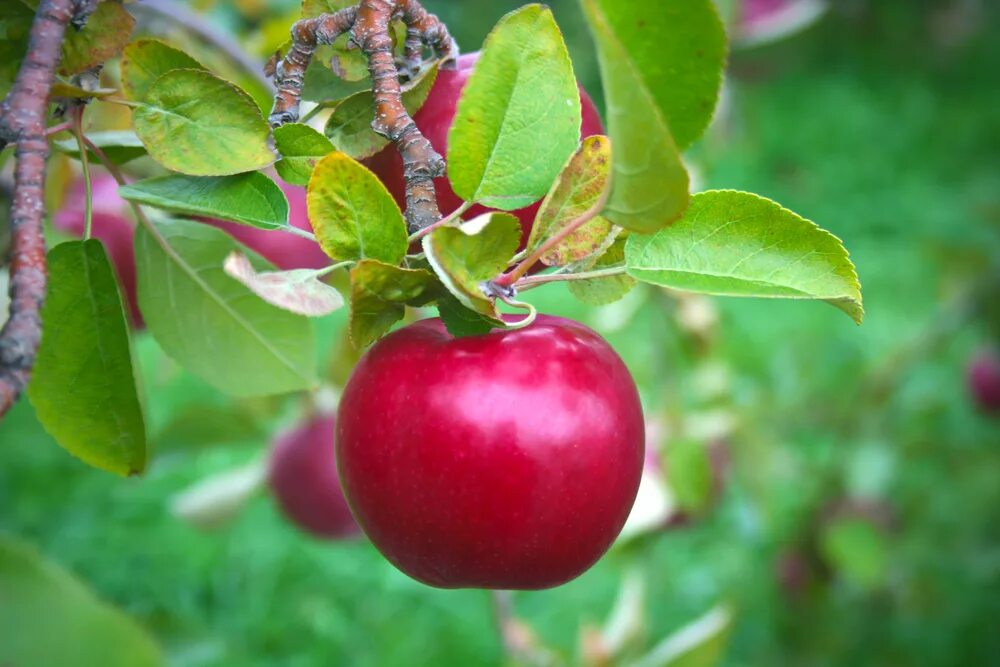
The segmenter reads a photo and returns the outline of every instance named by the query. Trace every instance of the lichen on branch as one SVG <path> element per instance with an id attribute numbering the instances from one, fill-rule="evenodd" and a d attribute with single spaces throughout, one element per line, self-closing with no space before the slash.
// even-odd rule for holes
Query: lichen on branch
<path id="1" fill-rule="evenodd" d="M 423 8 L 417 0 L 362 0 L 359 5 L 297 22 L 292 29 L 292 47 L 275 68 L 276 97 L 270 120 L 273 127 L 297 120 L 305 73 L 318 44 L 330 44 L 349 31 L 352 43 L 366 55 L 373 88 L 375 111 L 372 126 L 374 131 L 394 142 L 403 159 L 406 188 L 406 217 L 411 234 L 438 222 L 440 217 L 433 180 L 445 174 L 445 162 L 421 133 L 403 105 L 390 25 L 395 20 L 402 20 L 407 27 L 404 60 L 408 72 L 418 71 L 425 47 L 431 48 L 436 56 L 447 63 L 454 62 L 458 54 L 457 47 L 443 23 Z"/>
<path id="2" fill-rule="evenodd" d="M 88 0 L 40 0 L 31 29 L 27 51 L 12 88 L 0 106 L 0 138 L 4 142 L 16 142 L 14 184 L 11 214 L 12 241 L 9 270 L 10 315 L 0 332 L 0 418 L 7 412 L 27 385 L 41 338 L 40 312 L 46 290 L 46 253 L 43 230 L 45 169 L 49 151 L 46 135 L 47 104 L 67 25 L 83 26 L 95 3 Z"/>

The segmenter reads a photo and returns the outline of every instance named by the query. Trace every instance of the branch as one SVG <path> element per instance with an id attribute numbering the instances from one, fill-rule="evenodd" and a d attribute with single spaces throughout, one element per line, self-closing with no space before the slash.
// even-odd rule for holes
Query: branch
<path id="1" fill-rule="evenodd" d="M 448 62 L 457 59 L 458 47 L 442 23 L 423 8 L 417 0 L 362 0 L 358 6 L 298 22 L 292 27 L 292 47 L 276 68 L 275 79 L 278 89 L 270 119 L 272 127 L 297 120 L 302 87 L 306 70 L 318 45 L 331 43 L 350 30 L 351 40 L 367 56 L 375 104 L 374 131 L 394 142 L 403 159 L 406 188 L 406 215 L 411 235 L 437 222 L 440 217 L 433 180 L 445 174 L 445 162 L 421 133 L 403 106 L 390 29 L 393 19 L 402 19 L 408 28 L 405 50 L 405 59 L 408 70 L 413 71 L 420 65 L 424 45 L 430 47 L 438 57 Z"/>
<path id="2" fill-rule="evenodd" d="M 8 411 L 28 383 L 41 337 L 40 311 L 46 292 L 46 268 L 43 229 L 45 169 L 49 150 L 46 134 L 47 103 L 67 23 L 92 8 L 88 0 L 41 0 L 32 25 L 27 51 L 11 91 L 0 107 L 0 135 L 4 142 L 17 142 L 14 192 L 11 213 L 12 242 L 10 272 L 10 317 L 0 331 L 0 418 Z"/>

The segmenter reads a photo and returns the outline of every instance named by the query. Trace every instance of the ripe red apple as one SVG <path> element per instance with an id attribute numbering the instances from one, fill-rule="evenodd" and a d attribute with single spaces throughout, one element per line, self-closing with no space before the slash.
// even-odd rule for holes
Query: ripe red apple
<path id="1" fill-rule="evenodd" d="M 331 415 L 318 415 L 278 437 L 273 447 L 269 466 L 268 481 L 273 494 L 284 515 L 292 522 L 307 532 L 318 537 L 330 539 L 353 537 L 360 532 L 352 516 L 339 482 L 334 448 L 335 417 Z"/>
<path id="2" fill-rule="evenodd" d="M 986 348 L 976 353 L 969 365 L 967 373 L 968 386 L 976 404 L 985 413 L 1000 414 L 1000 352 L 991 348 Z"/>
<path id="3" fill-rule="evenodd" d="M 636 385 L 621 359 L 598 334 L 581 324 L 557 317 L 541 316 L 527 328 L 455 339 L 438 319 L 423 320 L 394 332 L 373 346 L 362 358 L 348 382 L 340 403 L 336 448 L 344 491 L 361 527 L 383 555 L 408 575 L 430 585 L 446 588 L 540 589 L 559 585 L 583 573 L 601 557 L 621 530 L 636 496 L 644 460 L 644 422 Z"/>
<path id="4" fill-rule="evenodd" d="M 285 270 L 300 268 L 318 269 L 331 265 L 331 260 L 314 241 L 285 232 L 276 230 L 264 230 L 237 223 L 214 220 L 205 220 L 211 224 L 224 230 L 240 242 L 255 251 L 280 269 Z M 312 228 L 308 218 L 305 188 L 278 181 L 289 202 L 289 223 L 294 227 L 311 232 Z"/>
<path id="5" fill-rule="evenodd" d="M 439 154 L 447 156 L 448 134 L 456 114 L 458 101 L 479 56 L 478 52 L 460 56 L 455 70 L 440 70 L 425 103 L 413 118 L 417 126 Z M 405 208 L 405 184 L 402 159 L 395 146 L 390 145 L 375 155 L 363 161 L 384 183 L 401 208 Z M 589 95 L 580 87 L 582 117 L 581 138 L 605 133 L 597 110 Z M 459 207 L 462 201 L 453 191 L 447 178 L 443 177 L 435 180 L 438 205 L 442 214 L 447 214 Z M 532 223 L 540 205 L 540 201 L 528 207 L 513 211 L 522 224 L 522 241 L 526 242 Z M 491 210 L 477 205 L 463 216 L 466 220 Z"/>
<path id="6" fill-rule="evenodd" d="M 117 275 L 123 298 L 126 303 L 126 310 L 134 327 L 140 330 L 145 325 L 139 310 L 136 291 L 136 273 L 134 251 L 134 227 L 128 212 L 129 206 L 118 194 L 116 181 L 111 176 L 94 173 L 92 180 L 92 236 L 102 241 Z M 85 182 L 81 179 L 73 184 L 63 206 L 53 217 L 54 228 L 81 238 L 85 231 Z"/>

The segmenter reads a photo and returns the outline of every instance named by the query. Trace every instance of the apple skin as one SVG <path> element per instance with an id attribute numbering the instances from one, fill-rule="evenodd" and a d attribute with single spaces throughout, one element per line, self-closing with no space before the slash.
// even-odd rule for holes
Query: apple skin
<path id="1" fill-rule="evenodd" d="M 237 223 L 218 220 L 204 220 L 210 224 L 224 230 L 240 242 L 255 251 L 280 269 L 287 270 L 300 268 L 315 269 L 323 268 L 331 264 L 331 260 L 314 241 L 285 232 L 276 230 L 265 230 Z M 289 222 L 292 226 L 309 232 L 313 231 L 308 218 L 305 188 L 278 181 L 279 185 L 289 201 Z"/>
<path id="2" fill-rule="evenodd" d="M 363 531 L 387 559 L 412 578 L 440 588 L 542 589 L 559 585 L 579 576 L 602 556 L 621 530 L 636 496 L 644 461 L 644 421 L 636 385 L 622 360 L 600 336 L 579 322 L 541 315 L 530 327 L 454 339 L 439 319 L 423 320 L 394 332 L 373 346 L 359 362 L 341 397 L 336 445 L 338 462 L 345 494 Z"/>
<path id="3" fill-rule="evenodd" d="M 969 364 L 967 374 L 967 383 L 976 406 L 984 413 L 996 415 L 1000 414 L 1000 352 L 991 348 L 986 348 L 976 353 Z"/>
<path id="4" fill-rule="evenodd" d="M 278 437 L 273 445 L 268 474 L 268 483 L 281 511 L 292 523 L 313 536 L 324 539 L 342 539 L 358 536 L 360 531 L 352 516 L 339 482 L 334 449 L 335 419 L 334 415 L 317 415 Z"/>
<path id="5" fill-rule="evenodd" d="M 129 319 L 135 329 L 144 329 L 143 319 L 138 307 L 134 247 L 134 227 L 128 215 L 129 206 L 118 194 L 118 185 L 114 178 L 104 175 L 94 174 L 92 180 L 92 236 L 103 243 L 116 273 Z M 53 217 L 53 224 L 56 229 L 80 238 L 84 235 L 86 223 L 85 216 L 85 183 L 81 178 L 71 187 L 63 206 Z"/>
<path id="6" fill-rule="evenodd" d="M 440 70 L 426 102 L 413 118 L 418 128 L 440 155 L 447 156 L 448 134 L 456 114 L 458 101 L 479 56 L 478 52 L 460 56 L 455 70 Z M 382 180 L 401 208 L 405 208 L 405 183 L 402 158 L 395 146 L 391 145 L 362 162 Z M 606 132 L 594 103 L 581 86 L 580 90 L 582 118 L 581 139 Z M 458 208 L 463 201 L 454 192 L 447 177 L 435 179 L 435 187 L 439 209 L 445 215 Z M 522 228 L 522 246 L 526 243 L 533 222 L 540 205 L 541 201 L 512 212 L 520 221 Z M 476 205 L 463 215 L 463 219 L 470 219 L 485 212 L 495 210 Z"/>

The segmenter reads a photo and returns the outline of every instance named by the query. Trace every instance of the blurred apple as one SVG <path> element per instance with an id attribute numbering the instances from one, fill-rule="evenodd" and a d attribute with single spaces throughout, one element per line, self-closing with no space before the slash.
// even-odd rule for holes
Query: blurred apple
<path id="1" fill-rule="evenodd" d="M 967 372 L 967 383 L 974 402 L 979 409 L 988 414 L 1000 414 L 1000 353 L 994 348 L 984 348 L 975 354 L 969 364 Z"/>

